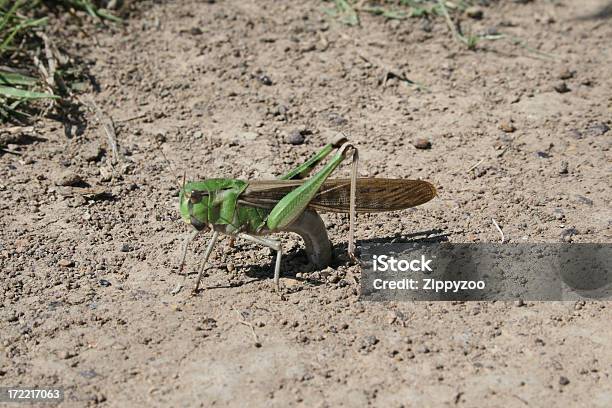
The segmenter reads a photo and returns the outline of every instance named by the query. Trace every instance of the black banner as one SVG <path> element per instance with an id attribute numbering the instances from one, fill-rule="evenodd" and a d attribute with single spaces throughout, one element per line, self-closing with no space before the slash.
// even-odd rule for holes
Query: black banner
<path id="1" fill-rule="evenodd" d="M 498 244 L 414 243 L 365 245 L 361 247 L 361 259 L 363 268 L 361 280 L 361 299 L 373 301 L 440 301 L 519 300 L 543 301 L 566 300 L 612 300 L 612 244 Z"/>

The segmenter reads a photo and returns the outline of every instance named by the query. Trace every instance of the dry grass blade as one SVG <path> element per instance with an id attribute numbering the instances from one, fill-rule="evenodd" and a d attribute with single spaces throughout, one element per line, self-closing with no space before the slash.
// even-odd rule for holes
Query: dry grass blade
<path id="1" fill-rule="evenodd" d="M 387 64 L 376 58 L 368 54 L 363 51 L 358 51 L 359 57 L 365 61 L 370 63 L 378 67 L 383 70 L 383 73 L 381 83 L 383 87 L 386 86 L 387 80 L 392 77 L 394 77 L 404 82 L 409 85 L 415 86 L 419 89 L 427 90 L 426 87 L 406 77 L 405 74 L 399 71 L 392 68 Z"/>
<path id="2" fill-rule="evenodd" d="M 45 33 L 49 18 L 45 14 L 54 15 L 61 11 L 69 13 L 82 21 L 82 16 L 77 16 L 74 10 L 82 10 L 98 21 L 107 20 L 121 22 L 119 18 L 95 6 L 91 0 L 64 0 L 60 1 L 28 0 L 0 0 L 0 58 L 10 66 L 0 66 L 0 119 L 8 121 L 22 121 L 32 117 L 33 112 L 44 114 L 57 104 L 56 99 L 71 94 L 61 75 L 73 68 L 68 60 L 64 58 Z M 49 103 L 41 106 L 40 100 L 48 99 Z M 13 66 L 21 68 L 18 72 Z"/>
<path id="3" fill-rule="evenodd" d="M 105 133 L 107 137 L 108 144 L 112 154 L 111 163 L 112 165 L 116 165 L 120 159 L 117 142 L 117 137 L 113 120 L 100 109 L 93 99 L 89 97 L 87 102 L 83 104 L 88 106 L 93 113 L 96 117 L 98 121 L 102 126 Z"/>
<path id="4" fill-rule="evenodd" d="M 497 230 L 500 234 L 501 238 L 501 243 L 503 244 L 505 241 L 505 237 L 503 232 L 499 225 L 496 221 L 496 220 L 492 218 L 492 222 Z"/>

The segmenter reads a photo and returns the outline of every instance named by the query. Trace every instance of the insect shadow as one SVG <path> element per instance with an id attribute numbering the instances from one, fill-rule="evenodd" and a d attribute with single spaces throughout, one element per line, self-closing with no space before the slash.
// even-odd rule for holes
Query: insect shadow
<path id="1" fill-rule="evenodd" d="M 429 243 L 444 242 L 448 241 L 449 234 L 440 229 L 431 229 L 408 234 L 398 234 L 366 240 L 357 240 L 357 255 L 359 255 L 359 248 L 363 245 L 399 243 Z M 285 253 L 283 257 L 282 269 L 284 278 L 288 278 L 302 282 L 307 282 L 315 287 L 325 283 L 325 279 L 317 279 L 298 277 L 297 273 L 303 272 L 309 268 L 308 259 L 305 251 L 302 247 Z M 265 264 L 249 264 L 241 266 L 242 273 L 251 279 L 238 285 L 240 286 L 260 281 L 269 279 L 273 269 L 273 259 Z M 346 264 L 348 260 L 347 250 L 348 244 L 343 243 L 333 246 L 333 250 L 334 256 L 330 265 L 334 269 Z M 228 288 L 238 286 L 235 284 L 229 285 L 218 285 L 205 288 L 205 290 L 212 289 Z"/>

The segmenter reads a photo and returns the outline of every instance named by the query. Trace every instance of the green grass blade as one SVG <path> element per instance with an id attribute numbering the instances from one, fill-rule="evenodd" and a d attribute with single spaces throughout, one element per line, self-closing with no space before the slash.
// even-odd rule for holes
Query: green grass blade
<path id="1" fill-rule="evenodd" d="M 12 29 L 10 33 L 4 40 L 0 45 L 0 53 L 4 51 L 12 41 L 19 31 L 23 30 L 23 29 L 46 25 L 48 18 L 44 17 L 36 20 L 27 20 L 17 25 Z"/>
<path id="2" fill-rule="evenodd" d="M 18 7 L 20 7 L 21 3 L 22 2 L 15 2 L 11 8 L 4 14 L 3 15 L 1 20 L 0 21 L 0 31 L 4 29 L 4 28 L 9 22 L 12 18 L 14 14 L 15 14 Z"/>
<path id="3" fill-rule="evenodd" d="M 116 23 L 122 23 L 123 21 L 122 19 L 108 12 L 107 10 L 103 9 L 97 9 L 97 14 L 104 19 L 115 22 Z"/>
<path id="4" fill-rule="evenodd" d="M 27 76 L 17 73 L 10 72 L 0 71 L 0 85 L 16 85 L 33 86 L 39 81 L 35 78 Z"/>
<path id="5" fill-rule="evenodd" d="M 59 99 L 59 96 L 49 93 L 45 93 L 23 90 L 11 87 L 4 86 L 0 86 L 0 95 L 13 99 L 26 99 L 24 100 L 33 99 Z"/>
<path id="6" fill-rule="evenodd" d="M 82 5 L 85 9 L 89 15 L 95 19 L 97 19 L 99 18 L 93 5 L 88 1 L 84 1 L 83 0 Z"/>
<path id="7" fill-rule="evenodd" d="M 350 3 L 346 0 L 336 0 L 334 2 L 339 13 L 342 16 L 341 21 L 350 26 L 355 26 L 359 25 L 359 18 L 357 13 Z"/>

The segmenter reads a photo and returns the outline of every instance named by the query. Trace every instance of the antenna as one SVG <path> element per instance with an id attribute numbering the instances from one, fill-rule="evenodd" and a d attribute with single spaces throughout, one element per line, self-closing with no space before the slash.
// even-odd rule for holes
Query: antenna
<path id="1" fill-rule="evenodd" d="M 176 170 L 165 154 L 161 146 L 161 142 L 155 145 L 160 152 L 171 171 L 174 177 L 176 183 L 179 188 L 179 189 L 183 189 L 185 184 L 186 176 L 186 172 L 184 172 L 182 186 L 179 181 Z"/>

